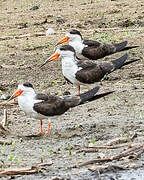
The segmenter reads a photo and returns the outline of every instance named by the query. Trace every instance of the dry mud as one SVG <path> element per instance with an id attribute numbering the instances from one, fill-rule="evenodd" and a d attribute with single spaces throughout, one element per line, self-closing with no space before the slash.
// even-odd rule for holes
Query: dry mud
<path id="1" fill-rule="evenodd" d="M 144 179 L 143 166 L 144 153 L 136 154 L 136 158 L 124 158 L 110 162 L 100 163 L 96 165 L 115 165 L 128 166 L 128 169 L 122 170 L 115 168 L 101 172 L 97 170 L 91 171 L 92 164 L 77 168 L 72 168 L 75 164 L 89 160 L 102 157 L 110 157 L 119 153 L 128 148 L 108 149 L 100 149 L 94 153 L 77 152 L 91 143 L 95 145 L 105 145 L 112 139 L 123 137 L 128 138 L 135 136 L 130 142 L 135 143 L 143 143 L 144 139 L 144 71 L 144 60 L 143 56 L 144 50 L 144 5 L 143 0 L 135 1 L 131 0 L 127 1 L 123 0 L 114 1 L 106 0 L 73 0 L 67 1 L 59 0 L 41 1 L 23 0 L 19 2 L 16 0 L 2 0 L 0 3 L 0 95 L 7 95 L 12 94 L 20 82 L 28 81 L 32 83 L 38 92 L 47 92 L 52 94 L 63 95 L 66 90 L 73 94 L 77 94 L 77 89 L 71 85 L 66 83 L 61 72 L 61 65 L 60 61 L 48 64 L 41 69 L 39 67 L 46 58 L 54 52 L 56 43 L 69 29 L 74 28 L 80 30 L 85 38 L 93 39 L 106 42 L 119 42 L 127 39 L 129 45 L 138 45 L 138 48 L 128 51 L 128 60 L 140 60 L 123 68 L 109 75 L 107 80 L 103 81 L 100 93 L 115 90 L 113 94 L 70 110 L 63 115 L 52 119 L 52 128 L 49 136 L 28 138 L 27 135 L 36 134 L 39 128 L 39 122 L 33 119 L 28 119 L 16 104 L 8 109 L 8 125 L 9 133 L 5 135 L 1 134 L 1 139 L 13 141 L 11 145 L 0 145 L 0 171 L 10 168 L 30 167 L 42 162 L 52 162 L 51 166 L 46 166 L 37 171 L 38 173 L 31 175 L 21 175 L 2 177 L 2 179 L 10 179 L 12 178 L 20 180 L 24 179 L 28 180 L 47 179 L 99 179 L 103 180 L 116 179 L 136 179 L 140 180 Z M 51 27 L 55 29 L 55 34 L 47 36 L 40 36 L 35 34 L 41 33 L 44 34 L 46 30 Z M 113 60 L 124 54 L 125 52 L 106 57 L 102 60 Z M 0 120 L 3 120 L 3 106 L 0 109 Z M 44 129 L 46 130 L 48 121 L 44 120 Z M 40 8 L 34 11 L 31 8 L 36 5 Z M 86 92 L 86 89 L 81 90 Z"/>

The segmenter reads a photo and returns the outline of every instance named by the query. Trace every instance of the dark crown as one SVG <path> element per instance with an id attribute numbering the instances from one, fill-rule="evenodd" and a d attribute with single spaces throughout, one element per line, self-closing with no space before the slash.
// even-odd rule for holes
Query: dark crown
<path id="1" fill-rule="evenodd" d="M 73 47 L 69 45 L 64 45 L 60 47 L 60 50 L 67 51 L 67 50 L 71 51 L 75 53 L 75 51 Z"/>
<path id="2" fill-rule="evenodd" d="M 24 86 L 33 88 L 33 85 L 31 84 L 32 83 L 26 82 L 22 85 Z"/>
<path id="3" fill-rule="evenodd" d="M 82 39 L 82 36 L 80 32 L 78 30 L 72 29 L 72 31 L 71 29 L 69 33 L 72 34 L 76 34 L 81 36 Z"/>

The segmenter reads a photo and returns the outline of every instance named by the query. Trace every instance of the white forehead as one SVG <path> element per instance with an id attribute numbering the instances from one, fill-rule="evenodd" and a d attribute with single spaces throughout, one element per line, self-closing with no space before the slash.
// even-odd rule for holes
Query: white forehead
<path id="1" fill-rule="evenodd" d="M 69 41 L 81 41 L 82 39 L 80 35 L 78 34 L 72 34 L 68 32 L 67 34 L 66 32 L 66 36 L 68 36 L 70 38 Z"/>
<path id="2" fill-rule="evenodd" d="M 62 50 L 58 49 L 57 48 L 56 53 L 60 54 L 60 58 L 63 57 L 69 57 L 74 56 L 74 52 L 73 52 L 70 50 Z"/>
<path id="3" fill-rule="evenodd" d="M 61 54 L 61 50 L 59 49 L 58 48 L 55 52 L 59 54 Z"/>
<path id="4" fill-rule="evenodd" d="M 71 35 L 68 31 L 66 34 L 66 36 L 71 37 L 72 33 Z"/>
<path id="5" fill-rule="evenodd" d="M 23 84 L 19 84 L 18 87 L 18 89 L 24 89 L 24 88 Z"/>
<path id="6" fill-rule="evenodd" d="M 24 84 L 19 84 L 18 87 L 18 89 L 25 90 L 23 91 L 28 91 L 34 88 L 31 87 L 29 87 L 22 85 Z"/>

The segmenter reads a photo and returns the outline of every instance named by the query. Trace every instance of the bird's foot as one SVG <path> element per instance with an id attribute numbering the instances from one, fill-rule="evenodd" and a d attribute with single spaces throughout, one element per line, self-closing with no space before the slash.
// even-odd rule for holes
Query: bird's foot
<path id="1" fill-rule="evenodd" d="M 41 131 L 35 135 L 39 136 L 43 136 L 45 134 L 43 133 L 45 132 Z"/>

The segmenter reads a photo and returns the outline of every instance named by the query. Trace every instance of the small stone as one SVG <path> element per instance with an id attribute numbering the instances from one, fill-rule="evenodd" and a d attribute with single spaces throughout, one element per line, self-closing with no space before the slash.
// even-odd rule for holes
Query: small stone
<path id="1" fill-rule="evenodd" d="M 46 36 L 50 35 L 55 34 L 55 32 L 53 28 L 48 28 L 48 30 L 46 32 Z"/>
<path id="2" fill-rule="evenodd" d="M 30 10 L 36 10 L 40 8 L 37 6 L 32 6 L 34 7 L 30 8 Z"/>
<path id="3" fill-rule="evenodd" d="M 6 100 L 10 98 L 10 96 L 8 95 L 3 95 L 5 94 L 1 95 L 0 99 L 2 100 Z"/>
<path id="4" fill-rule="evenodd" d="M 63 17 L 59 16 L 57 16 L 56 19 L 56 24 L 61 24 L 65 23 L 65 21 Z"/>

